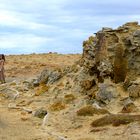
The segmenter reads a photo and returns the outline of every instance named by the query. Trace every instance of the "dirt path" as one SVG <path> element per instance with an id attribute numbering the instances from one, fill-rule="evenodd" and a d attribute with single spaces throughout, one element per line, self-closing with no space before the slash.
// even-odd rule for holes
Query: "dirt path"
<path id="1" fill-rule="evenodd" d="M 0 140 L 45 140 L 46 138 L 40 128 L 35 127 L 37 126 L 33 126 L 33 124 L 29 121 L 22 121 L 20 117 L 22 116 L 17 113 L 19 112 L 12 112 L 7 110 L 9 109 L 0 109 Z"/>

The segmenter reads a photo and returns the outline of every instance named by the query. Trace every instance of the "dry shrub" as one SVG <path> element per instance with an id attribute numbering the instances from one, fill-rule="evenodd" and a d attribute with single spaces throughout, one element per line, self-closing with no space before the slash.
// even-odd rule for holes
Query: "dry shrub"
<path id="1" fill-rule="evenodd" d="M 59 87 L 64 87 L 64 83 L 62 82 L 57 85 Z"/>
<path id="2" fill-rule="evenodd" d="M 53 111 L 59 111 L 65 109 L 66 106 L 65 105 L 62 101 L 58 101 L 54 102 L 51 106 L 50 104 L 50 110 Z"/>
<path id="3" fill-rule="evenodd" d="M 94 127 L 99 127 L 108 125 L 112 124 L 114 126 L 118 126 L 122 124 L 128 124 L 132 122 L 139 121 L 140 121 L 140 115 L 136 115 L 122 114 L 112 114 L 105 116 L 92 122 L 91 125 Z"/>
<path id="4" fill-rule="evenodd" d="M 36 90 L 35 95 L 38 96 L 48 91 L 49 88 L 50 87 L 45 84 L 40 84 L 40 86 L 36 88 Z"/>
<path id="5" fill-rule="evenodd" d="M 102 114 L 108 114 L 106 113 L 110 114 L 108 113 L 110 112 L 105 109 L 98 109 L 90 105 L 89 105 L 87 106 L 86 106 L 77 111 L 77 115 L 80 116 L 91 116 L 95 114 L 99 115 Z"/>
<path id="6" fill-rule="evenodd" d="M 76 99 L 74 95 L 72 94 L 68 94 L 64 96 L 64 99 L 66 103 L 69 103 L 75 100 Z"/>
<path id="7" fill-rule="evenodd" d="M 11 84 L 10 82 L 10 86 L 16 86 L 17 85 L 16 82 L 12 82 Z"/>
<path id="8" fill-rule="evenodd" d="M 23 68 L 27 69 L 31 69 L 32 67 L 28 65 L 27 65 Z"/>

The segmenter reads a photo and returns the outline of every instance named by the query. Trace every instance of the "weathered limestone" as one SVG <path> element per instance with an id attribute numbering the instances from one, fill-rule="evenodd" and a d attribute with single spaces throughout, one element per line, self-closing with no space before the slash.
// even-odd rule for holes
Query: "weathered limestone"
<path id="1" fill-rule="evenodd" d="M 101 31 L 97 32 L 95 37 L 91 37 L 86 41 L 84 41 L 83 46 L 83 56 L 81 61 L 82 63 L 82 67 L 84 67 L 84 69 L 88 70 L 89 74 L 91 74 L 97 77 L 98 78 L 98 82 L 103 82 L 104 78 L 108 78 L 110 77 L 115 83 L 124 82 L 126 78 L 127 77 L 131 77 L 135 79 L 140 73 L 140 24 L 139 26 L 137 22 L 130 22 L 121 26 L 117 29 L 114 30 L 110 28 L 103 28 Z"/>
<path id="2" fill-rule="evenodd" d="M 55 70 L 51 71 L 47 69 L 43 71 L 39 79 L 39 83 L 43 82 L 47 84 L 52 84 L 64 77 L 66 82 L 63 84 L 65 88 L 68 82 L 70 87 L 64 90 L 73 90 L 77 92 L 81 92 L 87 95 L 91 95 L 95 97 L 96 93 L 99 93 L 101 89 L 99 85 L 101 84 L 105 85 L 105 81 L 107 80 L 111 83 L 117 84 L 121 83 L 126 91 L 128 92 L 131 97 L 139 97 L 140 95 L 139 90 L 140 84 L 133 84 L 134 81 L 136 81 L 140 74 L 140 25 L 138 25 L 138 22 L 129 22 L 121 26 L 116 29 L 113 29 L 106 27 L 103 28 L 93 36 L 89 37 L 89 39 L 83 42 L 83 52 L 82 57 L 79 62 L 69 68 L 65 69 L 61 71 Z M 106 102 L 103 98 L 104 102 Z"/>

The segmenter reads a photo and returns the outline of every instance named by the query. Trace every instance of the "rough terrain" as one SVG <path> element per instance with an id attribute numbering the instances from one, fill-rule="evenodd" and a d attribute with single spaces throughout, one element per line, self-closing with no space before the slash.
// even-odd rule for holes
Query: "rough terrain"
<path id="1" fill-rule="evenodd" d="M 42 54 L 38 55 L 34 54 L 31 55 L 7 56 L 6 69 L 7 83 L 0 86 L 0 115 L 0 138 L 7 140 L 15 139 L 44 140 L 121 140 L 140 140 L 140 69 L 140 25 L 136 22 L 129 22 L 115 29 L 105 27 L 87 40 L 83 42 L 83 55 L 77 55 Z"/>
<path id="2" fill-rule="evenodd" d="M 28 111 L 24 111 L 23 109 L 10 108 L 9 105 L 15 105 L 15 104 L 21 107 L 29 108 L 31 110 L 35 110 L 36 108 L 45 107 L 46 107 L 46 105 L 44 106 L 45 102 L 49 99 L 45 96 L 49 95 L 34 96 L 36 89 L 29 89 L 28 84 L 32 79 L 37 78 L 37 77 L 44 69 L 49 68 L 61 68 L 65 67 L 70 66 L 82 56 L 80 55 L 65 55 L 50 53 L 48 54 L 41 54 L 19 55 L 10 55 L 6 56 L 5 70 L 6 80 L 7 83 L 4 85 L 0 85 L 0 115 L 0 140 L 48 140 L 50 136 L 52 135 L 45 131 L 47 130 L 42 129 L 41 124 L 42 126 L 42 119 L 40 119 L 33 117 L 32 113 L 28 113 Z M 19 97 L 15 99 L 14 100 L 14 96 L 16 93 L 17 90 L 19 93 Z M 30 107 L 30 101 L 32 105 L 34 106 Z M 29 102 L 28 106 L 26 103 Z"/>

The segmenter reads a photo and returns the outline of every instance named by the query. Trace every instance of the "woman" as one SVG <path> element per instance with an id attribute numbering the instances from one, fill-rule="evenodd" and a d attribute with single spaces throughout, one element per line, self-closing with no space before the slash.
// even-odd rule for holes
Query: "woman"
<path id="1" fill-rule="evenodd" d="M 5 58 L 4 54 L 0 54 L 0 81 L 1 83 L 5 83 L 4 69 L 4 66 Z"/>

